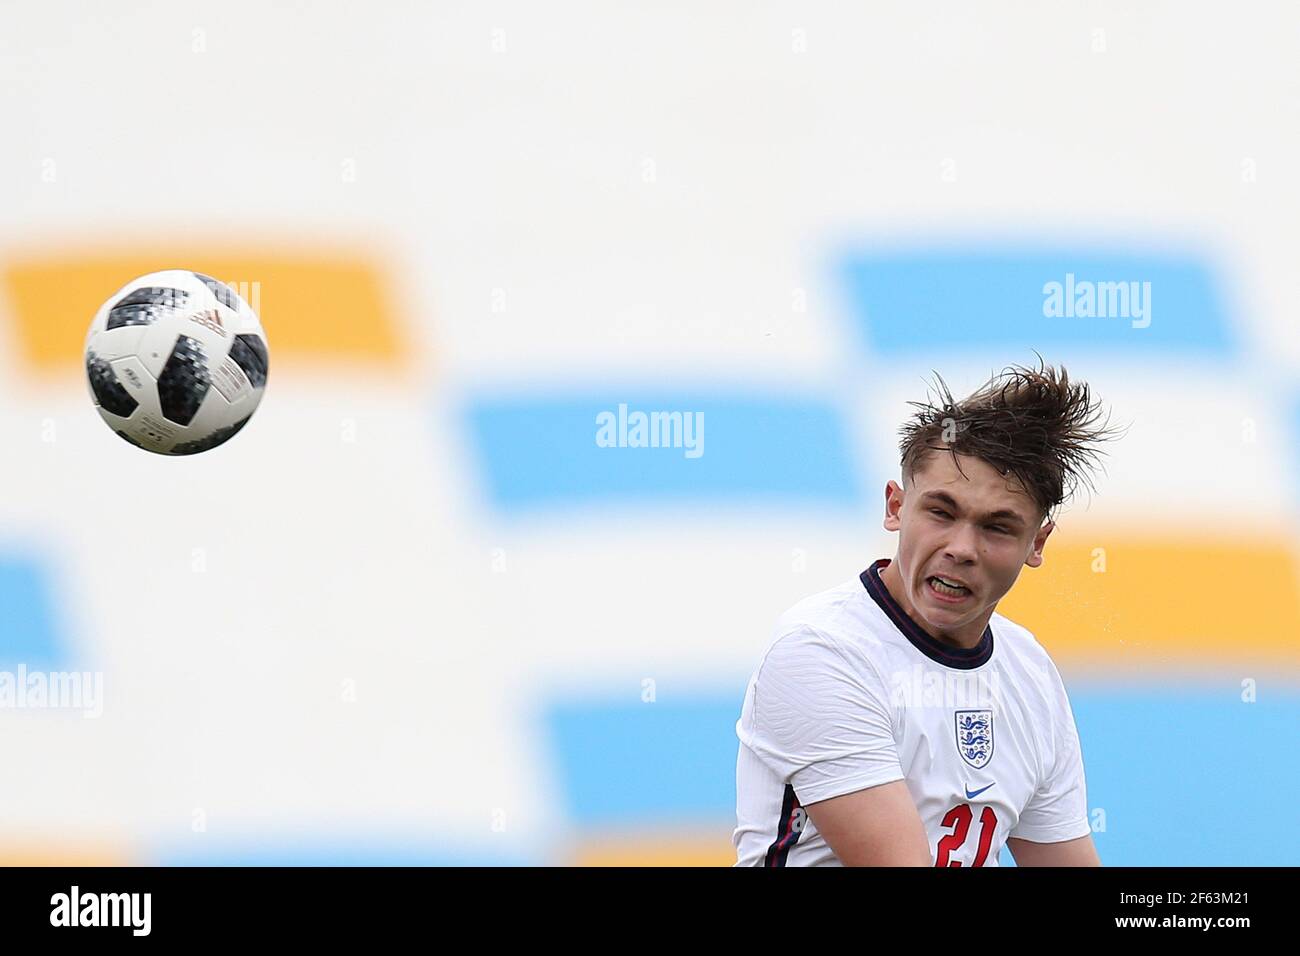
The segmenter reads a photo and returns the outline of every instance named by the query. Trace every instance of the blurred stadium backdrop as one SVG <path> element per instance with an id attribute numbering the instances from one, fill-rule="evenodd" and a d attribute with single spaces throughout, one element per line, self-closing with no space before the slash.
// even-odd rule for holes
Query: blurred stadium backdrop
<path id="1" fill-rule="evenodd" d="M 1096 842 L 1105 864 L 1293 864 L 1294 796 L 1300 788 L 1300 406 L 1294 182 L 1300 132 L 1282 116 L 1300 97 L 1290 49 L 1300 11 L 1275 4 L 1230 17 L 1211 4 L 863 8 L 860 4 L 659 4 L 639 10 L 566 3 L 319 5 L 269 8 L 241 1 L 218 6 L 66 3 L 5 7 L 0 35 L 0 424 L 0 671 L 102 674 L 99 714 L 12 700 L 1 711 L 0 861 L 7 862 L 245 863 L 732 864 L 737 719 L 746 681 L 781 610 L 894 552 L 880 524 L 884 483 L 897 475 L 896 429 L 934 369 L 962 392 L 1035 350 L 1089 382 L 1130 428 L 1092 494 L 1067 507 L 1039 570 L 1027 570 L 1000 610 L 1033 630 L 1063 671 L 1083 742 Z M 272 348 L 267 396 L 250 426 L 223 448 L 191 458 L 152 457 L 115 437 L 95 415 L 81 370 L 82 340 L 97 305 L 131 277 L 162 268 L 193 268 L 232 283 L 259 309 Z M 700 450 L 598 446 L 597 416 L 620 409 L 703 414 Z M 1045 315 L 1045 284 L 1147 282 L 1146 317 Z"/>

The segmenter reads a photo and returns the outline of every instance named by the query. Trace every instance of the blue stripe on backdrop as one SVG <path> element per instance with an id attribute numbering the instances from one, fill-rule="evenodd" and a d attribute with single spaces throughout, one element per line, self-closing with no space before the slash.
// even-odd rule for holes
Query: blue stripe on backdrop
<path id="1" fill-rule="evenodd" d="M 637 824 L 686 823 L 715 820 L 734 826 L 737 741 L 734 730 L 743 696 L 726 695 L 678 697 L 662 682 L 654 702 L 642 702 L 635 686 L 620 700 L 559 700 L 548 709 L 546 721 L 554 746 L 560 782 L 570 817 L 576 824 L 634 828 Z"/>
<path id="2" fill-rule="evenodd" d="M 466 410 L 467 425 L 491 503 L 507 511 L 619 501 L 734 504 L 783 502 L 851 508 L 860 503 L 858 472 L 843 416 L 833 404 L 804 397 L 660 393 L 473 398 Z M 661 427 L 638 430 L 638 413 L 680 413 L 677 418 L 658 420 Z M 636 446 L 654 434 L 662 447 Z"/>
<path id="3" fill-rule="evenodd" d="M 1111 865 L 1292 865 L 1295 827 L 1291 796 L 1300 790 L 1300 766 L 1295 759 L 1295 744 L 1300 726 L 1300 687 L 1262 678 L 1257 703 L 1244 703 L 1237 684 L 1115 685 L 1070 682 L 1071 698 L 1084 749 L 1090 808 L 1105 810 L 1105 829 L 1094 836 L 1104 863 Z M 634 833 L 638 824 L 734 824 L 736 738 L 734 728 L 743 699 L 743 688 L 668 702 L 661 687 L 658 702 L 559 701 L 551 706 L 548 722 L 571 818 L 579 826 L 616 826 Z M 1003 852 L 1002 865 L 1013 865 L 1009 854 Z"/>
<path id="4" fill-rule="evenodd" d="M 1296 759 L 1296 743 L 1300 736 L 1300 687 L 1257 673 L 1257 701 L 1245 703 L 1237 677 L 1217 685 L 1199 684 L 1081 687 L 1070 695 L 1083 746 L 1090 807 L 1105 810 L 1106 830 L 1095 837 L 1103 862 L 1110 865 L 1294 865 L 1297 830 L 1292 797 L 1300 790 L 1300 763 Z"/>
<path id="5" fill-rule="evenodd" d="M 48 669 L 63 666 L 66 662 L 56 623 L 55 607 L 48 574 L 40 564 L 26 557 L 0 554 L 0 667 L 11 668 L 24 663 L 29 670 Z"/>
<path id="6" fill-rule="evenodd" d="M 848 250 L 839 260 L 840 277 L 846 287 L 853 315 L 870 347 L 885 352 L 983 347 L 1052 349 L 1073 345 L 1113 349 L 1215 354 L 1235 349 L 1221 290 L 1205 264 L 1190 257 L 1092 249 L 996 250 L 974 246 L 965 250 L 949 248 L 908 252 Z M 1107 287 L 1107 314 L 1101 316 L 1100 283 L 1123 283 L 1124 289 Z M 1060 314 L 1047 315 L 1054 307 L 1050 282 L 1060 285 Z M 1089 290 L 1095 317 L 1087 317 Z"/>
<path id="7" fill-rule="evenodd" d="M 1291 500 L 1293 514 L 1300 514 L 1300 488 L 1300 391 L 1292 396 L 1290 408 L 1291 412 L 1289 422 L 1290 432 L 1286 439 L 1291 450 L 1292 486 L 1295 491 L 1295 495 Z"/>

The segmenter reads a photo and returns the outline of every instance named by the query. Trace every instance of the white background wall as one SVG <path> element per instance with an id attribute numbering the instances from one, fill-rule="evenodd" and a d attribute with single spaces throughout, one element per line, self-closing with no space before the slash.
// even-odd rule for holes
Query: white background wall
<path id="1" fill-rule="evenodd" d="M 781 608 L 893 550 L 873 511 L 852 522 L 819 513 L 607 512 L 516 522 L 487 510 L 465 455 L 458 403 L 468 391 L 580 381 L 723 381 L 830 388 L 861 427 L 863 461 L 892 465 L 895 429 L 931 361 L 870 361 L 849 379 L 852 333 L 825 263 L 840 243 L 860 238 L 1044 237 L 1185 243 L 1202 250 L 1228 280 L 1248 358 L 1229 369 L 1170 365 L 1147 382 L 1137 362 L 1097 365 L 1088 378 L 1135 427 L 1101 486 L 1106 518 L 1270 528 L 1291 520 L 1296 471 L 1287 435 L 1300 349 L 1295 323 L 1300 79 L 1293 50 L 1300 14 L 1292 5 L 947 3 L 868 7 L 858 3 L 265 5 L 6 3 L 0 10 L 0 256 L 147 241 L 326 241 L 384 254 L 417 374 L 392 383 L 376 371 L 272 367 L 270 390 L 252 425 L 221 453 L 172 462 L 143 454 L 112 437 L 94 414 L 80 379 L 29 375 L 11 324 L 0 320 L 0 430 L 5 436 L 0 538 L 40 550 L 58 572 L 73 660 L 105 670 L 109 705 L 98 722 L 50 712 L 6 715 L 0 729 L 7 766 L 26 768 L 0 788 L 0 812 L 10 833 L 85 833 L 130 847 L 319 834 L 443 833 L 476 851 L 544 855 L 565 824 L 531 708 L 566 688 L 636 686 L 639 679 L 743 681 Z M 984 355 L 943 368 L 955 390 L 975 385 L 990 371 Z M 1236 431 L 1243 416 L 1258 420 L 1262 441 L 1244 450 Z M 1186 458 L 1189 440 L 1199 448 L 1175 483 L 1157 466 Z M 341 419 L 357 420 L 357 442 L 338 441 Z M 792 290 L 808 290 L 808 312 L 791 311 Z M 493 548 L 508 554 L 508 572 L 491 573 Z M 791 574 L 793 548 L 807 552 L 807 572 Z M 207 835 L 191 832 L 195 807 L 208 814 Z M 889 473 L 869 474 L 871 508 Z M 508 809 L 508 830 L 490 829 L 495 808 Z M 57 422 L 58 442 L 39 440 L 45 419 Z"/>

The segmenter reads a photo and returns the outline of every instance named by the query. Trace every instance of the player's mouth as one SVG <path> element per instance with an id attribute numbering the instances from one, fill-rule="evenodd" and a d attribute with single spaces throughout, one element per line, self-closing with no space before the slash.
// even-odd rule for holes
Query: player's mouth
<path id="1" fill-rule="evenodd" d="M 969 588 L 957 581 L 936 575 L 926 579 L 927 588 L 936 599 L 946 603 L 961 603 L 971 596 L 973 592 Z"/>

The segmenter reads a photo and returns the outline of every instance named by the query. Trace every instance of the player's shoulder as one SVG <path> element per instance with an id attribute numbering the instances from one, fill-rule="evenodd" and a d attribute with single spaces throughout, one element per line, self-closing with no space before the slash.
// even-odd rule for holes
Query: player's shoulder
<path id="1" fill-rule="evenodd" d="M 784 626 L 797 626 L 801 624 L 818 624 L 833 626 L 838 622 L 844 611 L 856 598 L 861 586 L 853 587 L 853 582 L 846 581 L 824 590 L 807 596 L 797 601 L 783 612 L 777 619 L 778 629 Z"/>
<path id="2" fill-rule="evenodd" d="M 1059 682 L 1060 678 L 1056 666 L 1047 649 L 1030 629 L 995 611 L 990 619 L 996 639 L 1000 644 L 999 650 L 1003 655 L 1015 658 L 1023 667 L 1040 676 L 1047 683 Z"/>
<path id="3" fill-rule="evenodd" d="M 824 657 L 831 655 L 859 663 L 865 658 L 879 656 L 874 652 L 881 644 L 879 633 L 866 606 L 870 599 L 860 581 L 856 578 L 801 599 L 778 616 L 763 660 L 778 658 L 784 660 Z"/>

